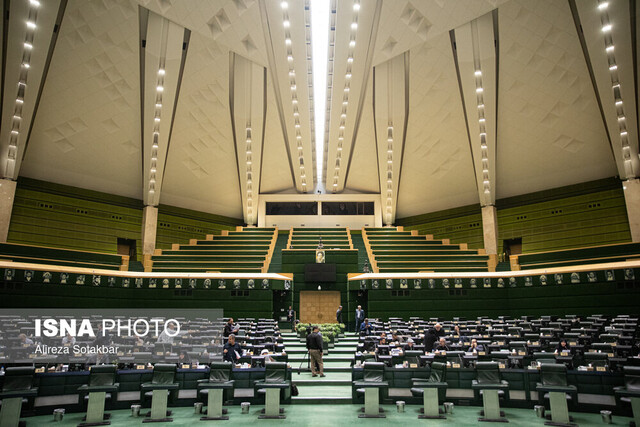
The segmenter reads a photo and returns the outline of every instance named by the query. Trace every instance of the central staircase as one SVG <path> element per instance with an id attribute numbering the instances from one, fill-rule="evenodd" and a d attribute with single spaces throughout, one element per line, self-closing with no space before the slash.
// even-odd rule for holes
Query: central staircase
<path id="1" fill-rule="evenodd" d="M 321 403 L 328 404 L 351 403 L 351 362 L 356 351 L 358 337 L 355 333 L 345 332 L 343 336 L 338 337 L 334 348 L 330 348 L 323 358 L 325 377 L 312 377 L 308 364 L 308 357 L 304 339 L 300 339 L 295 332 L 286 332 L 281 334 L 292 370 L 292 383 L 297 385 L 300 395 L 292 397 L 292 404 L 316 404 Z"/>

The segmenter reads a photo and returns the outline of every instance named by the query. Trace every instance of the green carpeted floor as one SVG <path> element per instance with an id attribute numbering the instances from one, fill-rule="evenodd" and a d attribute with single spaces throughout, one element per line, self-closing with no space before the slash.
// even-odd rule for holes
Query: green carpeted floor
<path id="1" fill-rule="evenodd" d="M 394 405 L 384 405 L 387 419 L 358 419 L 358 412 L 360 405 L 285 405 L 287 419 L 283 420 L 261 420 L 257 419 L 260 406 L 252 406 L 249 414 L 242 414 L 240 406 L 229 407 L 229 425 L 240 426 L 250 425 L 267 426 L 289 425 L 294 426 L 323 426 L 374 425 L 378 426 L 393 425 L 423 425 L 476 426 L 505 425 L 500 423 L 481 423 L 477 422 L 479 407 L 454 407 L 454 413 L 445 420 L 417 420 L 419 405 L 406 406 L 404 413 L 398 413 Z M 172 408 L 174 423 L 158 423 L 157 425 L 175 426 L 227 425 L 223 422 L 215 421 L 201 422 L 192 408 Z M 505 413 L 511 425 L 522 427 L 544 426 L 543 419 L 536 417 L 532 409 L 509 409 Z M 53 415 L 25 418 L 28 426 L 72 427 L 80 423 L 83 414 L 66 414 L 62 422 L 53 422 Z M 142 418 L 132 418 L 129 410 L 112 411 L 112 426 L 133 426 L 142 425 Z M 597 414 L 571 413 L 578 426 L 602 426 L 601 416 Z M 626 426 L 631 419 L 613 416 L 613 425 Z"/>

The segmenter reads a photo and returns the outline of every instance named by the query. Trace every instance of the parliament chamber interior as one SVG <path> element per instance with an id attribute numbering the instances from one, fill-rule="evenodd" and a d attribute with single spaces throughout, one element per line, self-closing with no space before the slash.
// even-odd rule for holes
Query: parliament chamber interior
<path id="1" fill-rule="evenodd" d="M 552 426 L 640 425 L 640 152 L 639 141 L 640 9 L 635 0 L 2 0 L 0 89 L 0 426 L 207 425 L 228 421 L 236 425 L 486 425 Z"/>

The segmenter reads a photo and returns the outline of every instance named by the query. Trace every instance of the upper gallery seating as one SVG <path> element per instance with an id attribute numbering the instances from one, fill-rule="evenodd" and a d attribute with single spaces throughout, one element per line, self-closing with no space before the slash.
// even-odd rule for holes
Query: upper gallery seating
<path id="1" fill-rule="evenodd" d="M 238 227 L 237 231 L 222 231 L 221 235 L 207 235 L 205 240 L 192 240 L 186 245 L 174 244 L 171 250 L 156 250 L 153 256 L 149 259 L 145 259 L 145 271 L 179 271 L 202 272 L 259 272 L 267 272 L 277 238 L 278 233 L 277 228 L 246 228 Z"/>
<path id="2" fill-rule="evenodd" d="M 640 259 L 640 243 L 622 243 L 620 244 L 604 245 L 600 246 L 570 249 L 515 255 L 510 255 L 510 261 L 512 270 L 546 268 L 588 264 L 592 264 L 625 261 L 633 259 Z"/>
<path id="3" fill-rule="evenodd" d="M 65 249 L 35 246 L 11 243 L 0 243 L 0 260 L 7 261 L 65 266 L 115 270 L 128 270 L 129 259 L 129 255 L 120 255 Z"/>
<path id="4" fill-rule="evenodd" d="M 331 249 L 353 249 L 350 233 L 347 228 L 291 228 L 289 236 L 289 240 L 287 244 L 287 249 L 316 249 L 321 239 L 324 250 Z"/>
<path id="5" fill-rule="evenodd" d="M 364 242 L 373 265 L 373 272 L 385 273 L 390 272 L 445 272 L 486 271 L 495 271 L 495 260 L 488 256 L 483 249 L 469 250 L 466 244 L 450 244 L 449 239 L 433 240 L 433 236 L 418 235 L 416 231 L 403 231 L 402 227 L 396 228 L 365 228 L 362 233 Z"/>

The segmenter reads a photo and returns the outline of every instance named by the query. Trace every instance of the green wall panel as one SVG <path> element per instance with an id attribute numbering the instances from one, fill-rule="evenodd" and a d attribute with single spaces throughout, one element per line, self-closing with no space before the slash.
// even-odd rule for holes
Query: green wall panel
<path id="1" fill-rule="evenodd" d="M 117 238 L 135 240 L 139 260 L 142 252 L 141 237 L 143 202 L 139 200 L 21 177 L 18 181 L 9 231 L 8 242 L 110 253 L 117 253 Z M 230 230 L 242 224 L 241 220 L 168 206 L 161 205 L 159 209 L 156 247 L 165 249 L 170 248 L 172 243 L 187 243 L 191 238 L 204 239 L 206 234 L 220 234 L 221 230 Z"/>
<path id="2" fill-rule="evenodd" d="M 523 253 L 626 242 L 631 241 L 625 203 L 620 181 L 616 178 L 605 179 L 498 200 L 496 204 L 498 220 L 498 250 L 502 253 L 503 241 L 507 239 L 522 238 L 522 249 Z M 404 226 L 406 230 L 417 230 L 422 234 L 433 234 L 436 239 L 448 238 L 454 243 L 468 243 L 471 249 L 484 247 L 480 204 L 398 219 L 396 224 Z"/>

